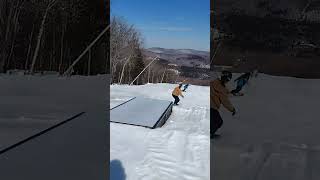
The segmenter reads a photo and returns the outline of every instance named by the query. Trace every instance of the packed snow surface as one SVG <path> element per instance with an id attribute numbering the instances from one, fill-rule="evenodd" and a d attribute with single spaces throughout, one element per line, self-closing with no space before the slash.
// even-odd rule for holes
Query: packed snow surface
<path id="1" fill-rule="evenodd" d="M 108 92 L 110 76 L 106 75 L 86 77 L 82 76 L 60 77 L 55 75 L 33 76 L 17 74 L 6 75 L 0 74 L 0 159 L 0 172 L 2 180 L 38 179 L 53 180 L 71 179 L 84 180 L 106 179 L 106 170 L 105 166 L 108 161 L 107 150 L 107 141 L 109 138 L 107 133 L 108 115 L 107 107 L 109 100 L 109 93 Z M 7 148 L 40 132 L 74 116 L 84 111 L 86 113 L 72 120 L 41 135 L 28 140 L 24 143 L 9 149 Z"/>
<path id="2" fill-rule="evenodd" d="M 209 119 L 210 115 L 209 108 L 209 87 L 191 85 L 184 94 L 186 98 L 181 98 L 180 106 L 174 106 L 172 114 L 163 127 L 155 129 L 150 129 L 142 127 L 113 123 L 110 124 L 110 163 L 111 177 L 125 178 L 127 180 L 209 180 L 210 158 Z M 149 84 L 139 86 L 117 85 L 112 85 L 110 89 L 111 93 L 110 98 L 110 108 L 133 97 L 138 96 L 143 96 L 149 98 L 174 101 L 171 93 L 176 85 L 172 84 Z M 121 168 L 117 167 L 112 166 L 121 166 Z"/>
<path id="3" fill-rule="evenodd" d="M 55 75 L 33 76 L 17 74 L 12 75 L 0 74 L 0 150 L 18 142 L 47 128 L 57 123 L 67 119 L 81 112 L 86 112 L 90 109 L 107 104 L 108 100 L 107 92 L 109 77 L 104 75 L 87 77 L 83 76 L 73 76 L 69 78 L 59 77 Z"/>
<path id="4" fill-rule="evenodd" d="M 319 103 L 320 79 L 302 79 L 290 77 L 286 77 L 272 76 L 264 74 L 259 74 L 258 77 L 250 80 L 248 85 L 243 88 L 244 96 L 236 97 L 229 97 L 237 110 L 237 114 L 233 116 L 225 108 L 221 108 L 221 115 L 224 121 L 223 127 L 216 132 L 222 136 L 218 139 L 212 140 L 212 152 L 211 161 L 213 164 L 213 171 L 211 178 L 219 180 L 246 180 L 250 179 L 259 180 L 282 180 L 286 179 L 295 180 L 300 180 L 304 179 L 313 180 L 320 180 L 320 145 L 319 141 L 320 133 L 319 129 L 320 125 L 319 118 Z M 236 87 L 232 80 L 228 85 L 231 90 Z M 240 74 L 233 74 L 235 80 Z"/>
<path id="5" fill-rule="evenodd" d="M 319 105 L 320 79 L 304 79 L 289 77 L 272 76 L 264 74 L 259 74 L 257 78 L 252 78 L 242 91 L 245 95 L 241 97 L 230 97 L 231 102 L 233 103 L 238 112 L 236 116 L 232 117 L 230 112 L 221 107 L 221 115 L 226 122 L 220 132 L 224 134 L 224 140 L 220 142 L 247 143 L 257 143 L 266 140 L 277 142 L 300 143 L 298 144 L 308 143 L 317 144 L 320 140 L 313 138 L 315 134 L 320 135 L 318 127 L 314 129 L 320 125 L 317 117 Z M 232 80 L 228 85 L 230 90 L 235 89 L 235 85 Z M 234 74 L 234 79 L 238 77 L 238 74 Z"/>

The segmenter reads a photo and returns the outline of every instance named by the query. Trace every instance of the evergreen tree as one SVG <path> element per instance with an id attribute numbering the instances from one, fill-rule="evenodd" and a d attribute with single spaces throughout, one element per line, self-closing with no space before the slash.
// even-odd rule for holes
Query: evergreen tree
<path id="1" fill-rule="evenodd" d="M 143 70 L 145 68 L 145 64 L 144 63 L 142 53 L 140 49 L 137 50 L 137 55 L 134 59 L 134 63 L 133 72 L 132 74 L 133 78 L 134 78 L 140 74 Z M 143 74 L 142 73 L 138 79 L 137 79 L 135 83 L 139 85 L 145 83 L 141 81 L 144 79 L 142 78 Z"/>

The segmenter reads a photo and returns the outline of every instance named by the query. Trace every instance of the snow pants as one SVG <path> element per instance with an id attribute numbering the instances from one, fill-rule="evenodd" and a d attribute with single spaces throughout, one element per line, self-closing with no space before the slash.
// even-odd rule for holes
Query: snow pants
<path id="1" fill-rule="evenodd" d="M 173 98 L 175 99 L 174 104 L 176 104 L 180 101 L 179 97 L 172 94 Z"/>
<path id="2" fill-rule="evenodd" d="M 218 110 L 214 109 L 215 108 L 210 108 L 210 134 L 213 135 L 214 135 L 217 130 L 223 125 L 223 121 Z"/>

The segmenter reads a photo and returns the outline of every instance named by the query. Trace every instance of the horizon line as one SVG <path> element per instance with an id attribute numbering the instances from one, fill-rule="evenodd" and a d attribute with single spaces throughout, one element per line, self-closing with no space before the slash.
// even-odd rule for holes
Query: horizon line
<path id="1" fill-rule="evenodd" d="M 206 50 L 195 49 L 191 48 L 171 48 L 157 47 L 146 47 L 142 49 L 144 49 L 159 48 L 166 49 L 181 50 L 192 50 L 201 51 L 210 52 L 210 49 Z"/>

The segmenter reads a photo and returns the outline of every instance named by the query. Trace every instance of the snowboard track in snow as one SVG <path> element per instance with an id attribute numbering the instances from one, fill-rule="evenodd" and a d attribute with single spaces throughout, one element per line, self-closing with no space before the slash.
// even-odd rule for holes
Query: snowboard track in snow
<path id="1" fill-rule="evenodd" d="M 208 141 L 205 135 L 198 137 L 194 136 L 202 129 L 193 128 L 190 124 L 190 129 L 185 129 L 187 132 L 177 127 L 172 127 L 177 131 L 171 131 L 154 133 L 151 138 L 159 140 L 155 141 L 150 141 L 147 148 L 149 153 L 146 155 L 140 167 L 137 168 L 137 172 L 142 180 L 156 179 L 160 177 L 163 179 L 169 179 L 198 180 L 203 180 L 207 178 L 206 174 L 203 174 L 203 171 L 193 171 L 193 169 L 205 169 L 205 167 L 201 167 L 205 163 L 201 157 L 201 153 L 206 153 L 206 149 L 203 149 L 202 144 Z M 189 109 L 179 108 L 175 108 L 176 113 L 188 124 L 197 123 L 193 121 L 200 118 L 200 122 L 206 119 L 208 111 L 203 108 L 193 108 Z M 180 147 L 185 147 L 185 151 L 177 151 Z M 148 173 L 151 171 L 155 172 L 152 174 Z"/>

